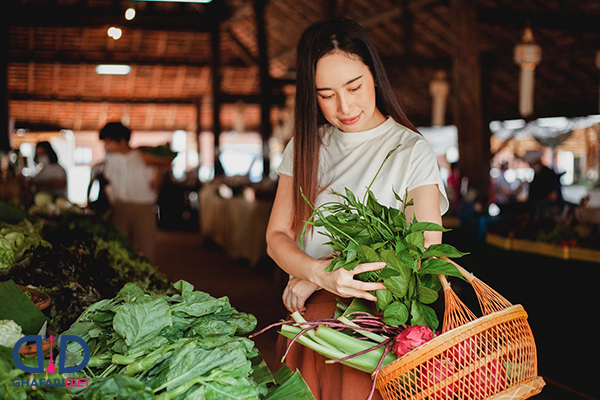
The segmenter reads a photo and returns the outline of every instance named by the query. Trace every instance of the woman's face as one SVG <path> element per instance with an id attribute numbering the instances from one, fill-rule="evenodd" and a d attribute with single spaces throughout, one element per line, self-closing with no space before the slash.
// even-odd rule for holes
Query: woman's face
<path id="1" fill-rule="evenodd" d="M 368 67 L 356 57 L 343 52 L 335 52 L 322 57 L 317 63 L 315 77 L 318 103 L 325 118 L 332 125 L 344 132 L 358 132 L 374 128 L 385 121 L 385 118 L 376 106 L 376 100 L 375 81 Z"/>

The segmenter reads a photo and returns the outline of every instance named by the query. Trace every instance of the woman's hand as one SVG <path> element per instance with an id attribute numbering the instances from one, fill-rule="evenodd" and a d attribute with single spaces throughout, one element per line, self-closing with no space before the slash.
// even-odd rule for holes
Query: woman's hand
<path id="1" fill-rule="evenodd" d="M 319 286 L 309 281 L 295 277 L 291 277 L 283 293 L 282 299 L 286 309 L 292 313 L 296 311 L 303 315 L 306 309 L 305 302 L 319 287 Z"/>
<path id="2" fill-rule="evenodd" d="M 346 298 L 355 297 L 362 298 L 371 301 L 376 301 L 377 299 L 375 295 L 368 292 L 373 291 L 386 289 L 385 285 L 380 282 L 364 282 L 354 279 L 354 276 L 364 272 L 378 270 L 384 268 L 386 264 L 383 262 L 368 263 L 360 264 L 350 272 L 342 267 L 332 272 L 328 272 L 324 271 L 325 267 L 322 268 L 322 273 L 317 273 L 317 284 L 324 289 L 338 296 Z M 318 266 L 316 271 L 322 267 Z"/>

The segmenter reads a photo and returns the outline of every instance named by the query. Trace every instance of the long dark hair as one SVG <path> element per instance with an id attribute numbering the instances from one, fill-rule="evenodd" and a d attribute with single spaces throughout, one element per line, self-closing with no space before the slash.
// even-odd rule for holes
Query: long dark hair
<path id="1" fill-rule="evenodd" d="M 319 107 L 316 92 L 315 74 L 317 62 L 324 56 L 336 52 L 343 52 L 357 58 L 368 66 L 376 84 L 376 106 L 384 116 L 391 116 L 394 120 L 410 129 L 415 130 L 414 126 L 407 118 L 394 94 L 380 58 L 375 47 L 365 31 L 358 23 L 346 18 L 336 18 L 314 24 L 305 30 L 297 46 L 296 70 L 297 76 L 294 124 L 293 203 L 293 215 L 291 223 L 293 231 L 298 232 L 311 214 L 311 210 L 302 197 L 299 188 L 303 190 L 306 197 L 314 204 L 317 196 L 325 188 L 319 186 L 318 178 L 319 162 L 319 152 L 322 142 L 318 129 L 327 123 Z"/>
<path id="2" fill-rule="evenodd" d="M 49 158 L 49 163 L 54 164 L 58 162 L 58 158 L 56 153 L 49 142 L 47 141 L 41 141 L 36 144 L 36 149 L 39 148 L 43 149 L 46 154 L 47 154 Z"/>

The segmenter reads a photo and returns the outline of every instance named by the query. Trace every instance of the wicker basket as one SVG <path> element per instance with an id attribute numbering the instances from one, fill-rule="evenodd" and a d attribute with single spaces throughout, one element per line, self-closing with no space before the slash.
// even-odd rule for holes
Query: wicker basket
<path id="1" fill-rule="evenodd" d="M 545 384 L 542 378 L 537 376 L 537 352 L 532 332 L 527 321 L 527 314 L 521 305 L 513 305 L 461 267 L 457 266 L 475 288 L 484 316 L 477 319 L 456 296 L 443 276 L 439 278 L 443 282 L 446 304 L 443 333 L 385 367 L 377 377 L 376 386 L 385 400 L 417 400 L 421 399 L 438 400 L 526 399 L 540 392 Z"/>
<path id="2" fill-rule="evenodd" d="M 31 295 L 31 299 L 36 306 L 41 310 L 43 310 L 48 307 L 51 303 L 51 298 L 47 294 L 40 291 L 36 289 L 24 286 L 17 285 L 23 292 L 28 291 Z"/>
<path id="3" fill-rule="evenodd" d="M 36 343 L 31 343 L 33 344 L 23 346 L 19 348 L 19 354 L 24 355 L 33 356 L 37 356 L 37 347 Z M 46 355 L 49 351 L 51 347 L 51 343 L 52 344 L 50 340 L 46 340 L 42 342 L 42 351 L 43 355 Z"/>

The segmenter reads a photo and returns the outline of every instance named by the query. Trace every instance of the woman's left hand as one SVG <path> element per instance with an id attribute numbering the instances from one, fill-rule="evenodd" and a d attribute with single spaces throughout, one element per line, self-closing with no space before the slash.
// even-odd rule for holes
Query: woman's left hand
<path id="1" fill-rule="evenodd" d="M 319 287 L 314 283 L 294 277 L 291 277 L 283 293 L 282 299 L 286 309 L 292 313 L 296 311 L 303 315 L 306 310 L 305 302 Z"/>

